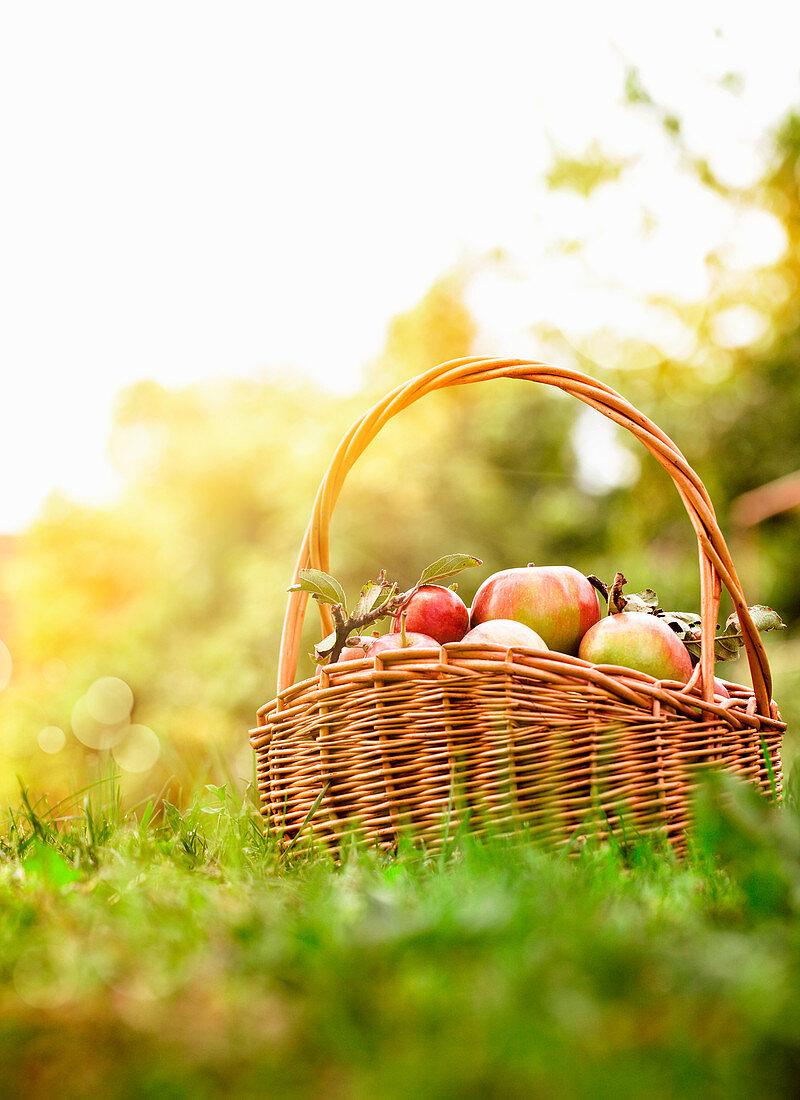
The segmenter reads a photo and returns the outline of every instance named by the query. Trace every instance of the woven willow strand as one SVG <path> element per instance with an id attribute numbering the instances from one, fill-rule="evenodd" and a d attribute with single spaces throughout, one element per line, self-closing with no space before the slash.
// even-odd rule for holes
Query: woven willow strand
<path id="1" fill-rule="evenodd" d="M 427 394 L 453 386 L 510 378 L 536 382 L 563 390 L 634 434 L 669 474 L 684 504 L 698 542 L 701 596 L 701 659 L 692 682 L 702 673 L 704 700 L 713 703 L 714 637 L 722 585 L 728 590 L 740 622 L 758 713 L 770 717 L 771 676 L 763 644 L 749 613 L 737 574 L 705 487 L 674 442 L 615 390 L 585 374 L 531 360 L 472 357 L 445 362 L 397 387 L 355 421 L 337 448 L 317 492 L 309 524 L 298 556 L 294 580 L 305 567 L 329 571 L 329 529 L 333 510 L 345 480 L 354 463 L 390 419 Z M 305 592 L 292 592 L 288 600 L 282 634 L 278 675 L 279 694 L 292 684 L 296 671 L 302 626 L 308 598 Z M 328 607 L 320 604 L 324 634 L 333 629 Z"/>

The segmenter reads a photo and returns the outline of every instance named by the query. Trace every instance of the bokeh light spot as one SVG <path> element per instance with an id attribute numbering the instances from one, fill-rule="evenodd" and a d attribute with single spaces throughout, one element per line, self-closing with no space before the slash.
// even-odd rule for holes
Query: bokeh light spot
<path id="1" fill-rule="evenodd" d="M 45 752 L 51 754 L 55 754 L 61 751 L 64 747 L 66 743 L 66 736 L 64 732 L 60 727 L 51 725 L 43 728 L 38 735 L 38 743 L 40 748 Z"/>
<path id="2" fill-rule="evenodd" d="M 98 722 L 109 725 L 127 721 L 134 702 L 133 692 L 125 681 L 117 677 L 106 676 L 98 679 L 90 687 L 85 694 L 86 709 L 89 715 Z"/>
<path id="3" fill-rule="evenodd" d="M 89 713 L 85 696 L 81 696 L 75 704 L 71 713 L 71 725 L 76 738 L 89 748 L 98 749 L 109 749 L 125 735 L 128 725 L 127 721 L 112 725 L 104 723 L 98 720 Z"/>
<path id="4" fill-rule="evenodd" d="M 0 691 L 4 690 L 8 685 L 11 679 L 13 668 L 13 664 L 10 652 L 5 644 L 0 639 Z"/>
<path id="5" fill-rule="evenodd" d="M 722 310 L 712 321 L 714 339 L 720 346 L 731 349 L 746 346 L 755 342 L 765 333 L 770 320 L 761 312 L 747 305 L 738 305 Z"/>
<path id="6" fill-rule="evenodd" d="M 145 772 L 155 764 L 160 754 L 161 746 L 157 734 L 146 725 L 135 724 L 128 727 L 124 739 L 114 746 L 112 750 L 114 760 L 124 770 L 130 772 Z"/>

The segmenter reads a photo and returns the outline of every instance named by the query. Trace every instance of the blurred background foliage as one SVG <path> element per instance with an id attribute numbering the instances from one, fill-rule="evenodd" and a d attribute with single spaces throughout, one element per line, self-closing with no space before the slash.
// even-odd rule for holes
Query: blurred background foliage
<path id="1" fill-rule="evenodd" d="M 13 660 L 13 675 L 0 697 L 0 792 L 11 795 L 20 780 L 57 799 L 114 768 L 131 801 L 162 789 L 176 799 L 205 781 L 248 781 L 254 769 L 247 734 L 258 706 L 272 696 L 285 595 L 317 485 L 333 450 L 349 424 L 388 389 L 443 360 L 487 351 L 467 304 L 471 269 L 445 273 L 416 306 L 390 324 L 383 353 L 366 373 L 363 393 L 343 398 L 279 376 L 168 390 L 146 380 L 121 395 L 109 447 L 126 487 L 112 507 L 90 508 L 56 497 L 14 547 L 4 581 L 11 602 L 1 634 Z M 696 541 L 677 494 L 660 466 L 609 422 L 556 392 L 504 380 L 491 387 L 468 387 L 437 394 L 394 419 L 355 467 L 343 491 L 333 525 L 331 567 L 350 593 L 383 568 L 402 585 L 412 584 L 425 564 L 449 551 L 473 552 L 485 565 L 460 581 L 467 602 L 485 575 L 524 562 L 568 563 L 608 579 L 621 569 L 634 590 L 653 586 L 666 607 L 695 610 L 699 602 Z M 667 359 L 657 348 L 599 333 L 577 345 L 557 330 L 537 331 L 543 358 L 585 370 L 614 386 L 675 439 L 708 487 L 750 600 L 776 607 L 793 630 L 766 639 L 774 664 L 775 696 L 795 729 L 800 721 L 800 580 L 800 523 L 793 507 L 747 527 L 734 507 L 739 496 L 800 468 L 800 114 L 791 111 L 775 135 L 770 168 L 758 186 L 739 191 L 722 185 L 701 160 L 686 167 L 733 204 L 770 211 L 784 227 L 788 246 L 777 265 L 743 272 L 710 255 L 714 293 L 696 305 L 658 302 L 694 334 L 684 357 Z M 548 183 L 590 198 L 595 187 L 613 185 L 627 167 L 593 144 L 582 158 L 555 156 Z M 680 150 L 681 122 L 655 104 L 631 72 L 626 90 L 632 109 L 651 111 Z M 730 310 L 746 310 L 759 334 L 745 346 L 726 346 L 717 336 Z M 727 678 L 748 680 L 742 660 L 721 670 Z M 311 609 L 305 651 L 319 634 Z"/>

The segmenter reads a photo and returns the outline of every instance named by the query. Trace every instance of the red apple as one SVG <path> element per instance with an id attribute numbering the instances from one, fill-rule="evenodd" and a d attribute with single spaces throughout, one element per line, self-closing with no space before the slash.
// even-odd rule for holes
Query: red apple
<path id="1" fill-rule="evenodd" d="M 730 693 L 723 682 L 715 676 L 713 679 L 714 691 L 714 696 L 717 698 L 731 698 Z M 702 677 L 701 675 L 695 688 L 695 692 L 698 694 L 702 694 Z"/>
<path id="2" fill-rule="evenodd" d="M 730 694 L 723 682 L 716 677 L 713 678 L 714 690 L 714 697 L 713 702 L 719 705 L 724 705 L 725 701 L 731 698 Z M 702 675 L 691 693 L 697 696 L 702 696 Z M 697 713 L 702 715 L 701 708 L 692 708 Z"/>
<path id="3" fill-rule="evenodd" d="M 501 645 L 508 647 L 519 646 L 535 649 L 546 650 L 547 648 L 543 640 L 534 630 L 515 620 L 503 619 L 492 619 L 478 625 L 473 628 L 460 640 L 464 643 L 487 643 Z"/>
<path id="4" fill-rule="evenodd" d="M 574 568 L 566 566 L 537 567 L 528 566 L 500 571 L 487 579 L 478 589 L 471 608 L 471 622 L 473 627 L 492 619 L 512 619 L 523 623 L 540 635 L 548 648 L 576 655 L 582 636 L 600 619 L 600 607 L 596 591 L 584 575 Z"/>
<path id="5" fill-rule="evenodd" d="M 323 669 L 329 670 L 336 667 L 339 662 L 364 658 L 365 654 L 365 649 L 376 639 L 369 637 L 358 638 L 359 644 L 343 647 L 337 662 L 324 664 L 317 664 L 315 671 L 315 676 L 319 678 Z"/>
<path id="6" fill-rule="evenodd" d="M 401 628 L 401 616 L 404 612 L 406 616 L 405 622 L 406 630 L 428 635 L 441 644 L 460 640 L 469 628 L 469 611 L 459 596 L 451 589 L 438 585 L 423 585 L 416 589 L 401 611 L 397 613 L 392 621 L 392 631 L 399 632 Z"/>
<path id="7" fill-rule="evenodd" d="M 623 612 L 602 619 L 587 631 L 579 647 L 579 657 L 595 664 L 619 665 L 649 674 L 656 679 L 667 679 L 685 682 L 691 677 L 692 665 L 688 651 L 675 632 L 659 617 L 642 612 Z"/>
<path id="8" fill-rule="evenodd" d="M 723 682 L 715 676 L 713 680 L 714 688 L 714 697 L 731 698 L 730 693 Z"/>
<path id="9" fill-rule="evenodd" d="M 439 643 L 431 637 L 420 633 L 406 631 L 404 635 L 400 632 L 389 633 L 374 640 L 365 653 L 368 658 L 384 652 L 406 648 L 432 648 L 439 649 Z"/>
<path id="10" fill-rule="evenodd" d="M 343 647 L 339 656 L 338 661 L 345 661 L 363 658 L 366 650 L 374 640 L 374 638 L 368 637 L 360 638 L 352 645 Z"/>

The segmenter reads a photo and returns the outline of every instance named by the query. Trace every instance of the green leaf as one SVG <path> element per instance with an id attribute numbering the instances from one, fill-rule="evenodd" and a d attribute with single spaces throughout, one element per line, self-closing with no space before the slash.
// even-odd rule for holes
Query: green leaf
<path id="1" fill-rule="evenodd" d="M 729 622 L 714 638 L 714 655 L 715 661 L 722 662 L 736 658 L 743 643 L 741 634 L 737 624 Z M 683 639 L 691 655 L 699 660 L 701 655 L 701 647 L 699 637 L 700 621 L 697 617 L 697 627 L 694 633 L 694 638 L 690 640 L 686 638 Z"/>
<path id="2" fill-rule="evenodd" d="M 636 593 L 624 596 L 625 603 L 624 610 L 627 612 L 638 612 L 652 614 L 656 605 L 643 599 L 640 593 Z"/>
<path id="3" fill-rule="evenodd" d="M 738 655 L 742 643 L 738 637 L 731 637 L 717 636 L 714 642 L 714 656 L 715 662 L 722 662 L 735 659 Z M 695 664 L 700 660 L 702 651 L 700 641 L 683 641 Z"/>
<path id="4" fill-rule="evenodd" d="M 735 659 L 737 657 L 742 644 L 741 636 L 737 634 L 726 635 L 724 633 L 715 637 L 714 650 L 715 661 L 723 661 Z"/>
<path id="5" fill-rule="evenodd" d="M 698 637 L 701 624 L 700 616 L 696 613 L 666 612 L 656 612 L 658 617 L 664 620 L 678 635 L 684 642 L 694 640 Z"/>
<path id="6" fill-rule="evenodd" d="M 330 655 L 335 645 L 337 638 L 335 631 L 328 635 L 319 642 L 314 644 L 314 651 L 315 657 L 318 662 Z"/>
<path id="7" fill-rule="evenodd" d="M 658 596 L 654 590 L 648 588 L 640 592 L 632 594 L 649 607 L 653 609 L 657 608 L 659 604 Z"/>
<path id="8" fill-rule="evenodd" d="M 757 631 L 764 632 L 775 629 L 786 629 L 786 625 L 775 611 L 766 605 L 754 605 L 748 608 Z M 734 624 L 737 631 L 740 629 L 738 617 L 734 612 L 726 621 L 726 630 L 730 624 Z"/>
<path id="9" fill-rule="evenodd" d="M 305 591 L 321 602 L 331 604 L 341 604 L 344 610 L 346 606 L 346 599 L 344 591 L 338 581 L 329 574 L 317 569 L 300 569 L 298 582 L 290 586 L 286 591 Z"/>
<path id="10" fill-rule="evenodd" d="M 463 554 L 454 554 L 442 557 L 424 569 L 417 584 L 419 585 L 431 583 L 455 575 L 465 569 L 481 565 L 482 561 L 474 556 Z"/>
<path id="11" fill-rule="evenodd" d="M 359 618 L 368 614 L 377 608 L 394 594 L 397 584 L 385 584 L 369 581 L 363 587 L 359 598 L 352 612 L 352 618 Z"/>

